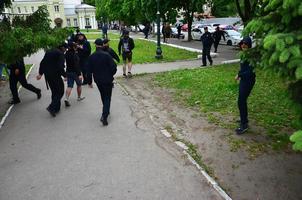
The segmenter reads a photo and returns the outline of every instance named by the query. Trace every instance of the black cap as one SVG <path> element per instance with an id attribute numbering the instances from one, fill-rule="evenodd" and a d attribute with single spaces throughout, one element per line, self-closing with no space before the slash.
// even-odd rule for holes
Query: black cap
<path id="1" fill-rule="evenodd" d="M 124 35 L 129 35 L 129 31 L 128 30 L 124 30 L 123 34 L 124 32 Z"/>
<path id="2" fill-rule="evenodd" d="M 252 41 L 250 37 L 248 36 L 247 36 L 243 38 L 239 44 L 240 45 L 242 45 L 243 43 L 246 44 L 250 49 L 252 46 Z"/>
<path id="3" fill-rule="evenodd" d="M 99 38 L 95 40 L 95 44 L 101 46 L 105 43 L 104 42 L 101 38 Z"/>
<path id="4" fill-rule="evenodd" d="M 110 40 L 106 38 L 103 40 L 103 44 L 107 44 Z"/>

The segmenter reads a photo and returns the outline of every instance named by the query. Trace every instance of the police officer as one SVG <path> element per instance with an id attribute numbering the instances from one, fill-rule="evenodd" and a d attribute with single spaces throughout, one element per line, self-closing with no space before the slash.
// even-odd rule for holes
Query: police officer
<path id="1" fill-rule="evenodd" d="M 19 100 L 17 85 L 19 81 L 21 85 L 28 90 L 32 91 L 32 92 L 36 93 L 38 99 L 42 98 L 41 97 L 41 90 L 35 87 L 31 84 L 28 84 L 25 73 L 25 66 L 23 58 L 16 61 L 16 62 L 8 66 L 9 70 L 10 68 L 9 81 L 10 88 L 13 98 L 9 103 L 10 104 L 16 104 L 20 103 L 20 98 Z"/>
<path id="2" fill-rule="evenodd" d="M 225 42 L 225 40 L 224 31 L 220 30 L 220 28 L 218 25 L 217 27 L 214 33 L 213 32 L 214 44 L 214 51 L 216 54 L 218 46 L 222 36 Z"/>
<path id="3" fill-rule="evenodd" d="M 87 64 L 89 72 L 93 75 L 94 81 L 96 84 L 99 90 L 101 97 L 103 105 L 102 117 L 100 119 L 103 125 L 106 126 L 108 125 L 108 121 L 107 119 L 110 112 L 111 97 L 112 93 L 113 83 L 114 78 L 113 77 L 117 70 L 117 67 L 111 56 L 108 53 L 101 50 L 103 43 L 102 39 L 97 39 L 95 42 L 96 48 L 97 50 L 88 58 L 88 62 Z"/>
<path id="4" fill-rule="evenodd" d="M 120 61 L 120 59 L 116 52 L 111 48 L 110 49 L 109 42 L 111 40 L 107 39 L 104 39 L 103 42 L 103 50 L 109 53 L 114 60 L 119 63 Z"/>
<path id="5" fill-rule="evenodd" d="M 255 81 L 256 76 L 253 70 L 253 66 L 246 60 L 241 60 L 240 65 L 240 70 L 236 76 L 235 79 L 240 81 L 239 86 L 238 106 L 240 113 L 240 125 L 236 130 L 236 132 L 239 136 L 248 130 L 248 117 L 247 100 L 252 90 L 256 80 Z M 240 42 L 240 46 L 243 51 L 245 51 L 252 47 L 252 41 L 250 37 L 244 37 L 242 41 Z"/>
<path id="6" fill-rule="evenodd" d="M 214 41 L 213 40 L 212 34 L 209 32 L 207 27 L 204 27 L 204 29 L 205 33 L 201 36 L 201 40 L 203 45 L 202 56 L 202 61 L 203 65 L 201 66 L 205 66 L 207 65 L 206 60 L 207 57 L 210 63 L 211 66 L 213 63 L 213 61 L 210 54 L 211 47 Z"/>
<path id="7" fill-rule="evenodd" d="M 64 83 L 61 76 L 66 77 L 66 73 L 64 67 L 65 58 L 64 54 L 66 50 L 67 46 L 66 44 L 63 44 L 58 47 L 54 49 L 50 50 L 45 53 L 45 55 L 40 64 L 39 73 L 37 76 L 37 80 L 40 80 L 43 74 L 45 75 L 45 79 L 48 86 L 49 85 L 52 94 L 51 98 L 51 102 L 49 106 L 48 105 L 47 110 L 54 118 L 59 111 L 60 111 L 61 103 L 61 98 L 63 97 L 64 93 Z"/>

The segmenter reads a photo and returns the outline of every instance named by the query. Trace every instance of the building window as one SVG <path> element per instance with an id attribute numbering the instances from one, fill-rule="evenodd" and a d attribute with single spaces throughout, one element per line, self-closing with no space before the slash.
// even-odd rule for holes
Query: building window
<path id="1" fill-rule="evenodd" d="M 86 26 L 90 26 L 90 18 L 85 18 L 85 20 Z"/>
<path id="2" fill-rule="evenodd" d="M 20 7 L 16 8 L 18 9 L 18 13 L 21 13 L 21 8 Z"/>
<path id="3" fill-rule="evenodd" d="M 25 13 L 27 13 L 27 7 L 24 7 Z"/>
<path id="4" fill-rule="evenodd" d="M 33 13 L 34 11 L 34 7 L 32 5 L 31 9 Z"/>
<path id="5" fill-rule="evenodd" d="M 78 27 L 78 22 L 76 18 L 74 20 L 74 27 Z"/>
<path id="6" fill-rule="evenodd" d="M 71 25 L 70 19 L 69 18 L 65 19 L 67 20 L 67 26 L 70 27 Z"/>
<path id="7" fill-rule="evenodd" d="M 55 12 L 59 12 L 59 6 L 57 5 L 54 6 Z"/>

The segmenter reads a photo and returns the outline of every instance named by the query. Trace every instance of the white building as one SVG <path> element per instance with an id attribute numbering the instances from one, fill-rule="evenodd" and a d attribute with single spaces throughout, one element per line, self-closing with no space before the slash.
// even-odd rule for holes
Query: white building
<path id="1" fill-rule="evenodd" d="M 46 5 L 49 13 L 49 17 L 51 21 L 51 26 L 53 27 L 57 26 L 58 27 L 78 27 L 81 29 L 89 28 L 93 29 L 97 29 L 97 24 L 95 12 L 95 7 L 82 3 L 81 0 L 13 0 L 11 8 L 5 9 L 5 13 L 13 16 L 16 15 L 25 15 L 30 14 L 36 11 L 39 6 Z"/>

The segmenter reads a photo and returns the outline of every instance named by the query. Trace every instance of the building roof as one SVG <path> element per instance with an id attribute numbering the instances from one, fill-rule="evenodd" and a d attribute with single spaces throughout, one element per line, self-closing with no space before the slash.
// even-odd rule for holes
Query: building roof
<path id="1" fill-rule="evenodd" d="M 95 7 L 87 4 L 79 4 L 81 5 L 76 5 L 75 8 L 78 9 L 95 9 Z"/>

